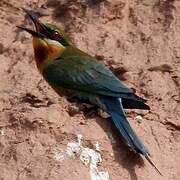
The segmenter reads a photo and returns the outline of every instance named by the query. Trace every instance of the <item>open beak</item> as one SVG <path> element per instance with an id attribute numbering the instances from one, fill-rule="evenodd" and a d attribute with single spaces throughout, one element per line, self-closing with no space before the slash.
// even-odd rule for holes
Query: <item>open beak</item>
<path id="1" fill-rule="evenodd" d="M 32 36 L 40 38 L 45 38 L 49 36 L 49 33 L 47 29 L 44 24 L 41 23 L 38 19 L 33 13 L 33 12 L 30 11 L 23 8 L 23 9 L 30 19 L 31 19 L 35 26 L 36 31 L 34 31 L 30 29 L 24 27 L 18 26 L 16 27 L 20 28 L 20 29 L 25 31 L 31 34 Z"/>
<path id="2" fill-rule="evenodd" d="M 15 26 L 18 27 L 20 29 L 25 31 L 29 33 L 34 37 L 42 38 L 42 39 L 46 37 L 41 34 L 37 32 L 27 28 L 19 26 Z"/>

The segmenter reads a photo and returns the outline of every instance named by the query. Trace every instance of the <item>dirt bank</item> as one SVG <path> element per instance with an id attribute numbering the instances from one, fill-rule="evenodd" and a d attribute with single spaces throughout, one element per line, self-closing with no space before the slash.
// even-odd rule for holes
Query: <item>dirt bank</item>
<path id="1" fill-rule="evenodd" d="M 46 0 L 8 0 L 0 0 L 0 7 L 0 133 L 0 180 L 90 180 L 90 167 L 81 161 L 78 153 L 73 156 L 67 155 L 67 143 L 77 142 L 77 134 L 83 134 L 83 147 L 87 147 L 95 150 L 98 141 L 102 160 L 98 166 L 98 170 L 108 172 L 111 180 L 178 180 L 180 176 L 180 71 L 180 0 L 140 0 L 136 1 L 130 0 Z M 31 38 L 26 32 L 19 33 L 15 25 L 22 25 L 31 26 L 25 18 L 21 7 L 38 11 L 38 15 L 43 22 L 49 22 L 63 27 L 70 35 L 79 48 L 95 56 L 100 60 L 105 62 L 128 86 L 136 90 L 137 94 L 147 99 L 152 110 L 148 111 L 127 111 L 130 122 L 151 152 L 153 160 L 164 176 L 160 177 L 149 164 L 131 153 L 122 143 L 116 130 L 108 119 L 102 118 L 95 115 L 88 118 L 74 105 L 67 102 L 64 98 L 60 97 L 50 88 L 37 71 L 33 58 Z"/>

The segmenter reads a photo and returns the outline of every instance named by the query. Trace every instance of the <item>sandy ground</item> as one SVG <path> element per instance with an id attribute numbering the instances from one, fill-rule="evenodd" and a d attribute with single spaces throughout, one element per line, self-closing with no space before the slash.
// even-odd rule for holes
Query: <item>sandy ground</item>
<path id="1" fill-rule="evenodd" d="M 73 158 L 66 155 L 67 143 L 72 142 L 77 142 L 77 135 L 82 133 L 84 147 L 95 149 L 96 142 L 98 142 L 102 159 L 98 166 L 99 171 L 108 171 L 111 180 L 178 180 L 180 176 L 180 61 L 180 1 L 176 0 L 100 0 L 7 0 L 0 0 L 0 128 L 0 180 L 90 180 L 89 165 L 84 165 L 77 153 Z M 62 27 L 68 32 L 79 48 L 95 56 L 100 60 L 105 62 L 129 87 L 135 89 L 137 94 L 147 99 L 152 110 L 148 111 L 127 111 L 130 122 L 151 152 L 153 160 L 162 173 L 162 177 L 144 160 L 133 154 L 128 149 L 121 141 L 116 130 L 109 120 L 95 115 L 91 117 L 85 117 L 82 111 L 75 105 L 68 102 L 54 92 L 42 78 L 38 72 L 34 62 L 31 38 L 26 32 L 21 33 L 17 31 L 16 25 L 31 25 L 24 17 L 21 7 L 38 11 L 38 15 L 43 22 L 50 22 Z"/>

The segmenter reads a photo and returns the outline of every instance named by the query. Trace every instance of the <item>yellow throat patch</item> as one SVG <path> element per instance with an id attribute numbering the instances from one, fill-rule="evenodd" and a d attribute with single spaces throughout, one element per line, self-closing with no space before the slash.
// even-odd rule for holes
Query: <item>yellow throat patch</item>
<path id="1" fill-rule="evenodd" d="M 58 42 L 53 40 L 47 39 L 42 39 L 34 37 L 33 40 L 33 45 L 35 58 L 37 66 L 40 72 L 42 73 L 43 69 L 50 63 L 58 57 L 60 57 L 63 52 L 64 52 L 65 48 L 65 47 Z"/>

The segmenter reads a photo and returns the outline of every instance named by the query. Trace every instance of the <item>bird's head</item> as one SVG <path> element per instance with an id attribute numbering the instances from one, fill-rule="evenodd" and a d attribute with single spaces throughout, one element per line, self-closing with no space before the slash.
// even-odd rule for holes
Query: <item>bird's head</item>
<path id="1" fill-rule="evenodd" d="M 41 66 L 43 66 L 48 62 L 57 58 L 58 57 L 60 57 L 62 53 L 63 53 L 67 46 L 71 46 L 73 45 L 68 35 L 62 30 L 53 25 L 49 24 L 44 24 L 39 21 L 34 15 L 32 12 L 24 9 L 24 10 L 30 19 L 31 19 L 35 26 L 35 31 L 24 27 L 18 26 L 17 27 L 29 33 L 33 36 L 33 45 L 35 58 L 37 65 L 41 72 Z"/>

